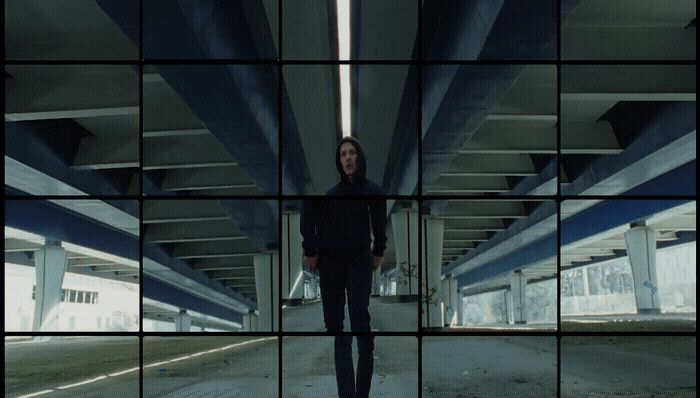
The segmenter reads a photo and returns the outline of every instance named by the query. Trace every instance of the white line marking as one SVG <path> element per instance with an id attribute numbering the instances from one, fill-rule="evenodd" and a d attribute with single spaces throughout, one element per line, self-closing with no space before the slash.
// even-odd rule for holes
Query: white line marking
<path id="1" fill-rule="evenodd" d="M 134 367 L 136 368 L 133 368 L 118 372 L 109 374 L 108 376 L 110 377 L 114 377 L 118 376 L 135 371 L 139 371 L 139 367 Z"/>
<path id="2" fill-rule="evenodd" d="M 46 394 L 55 391 L 53 390 L 43 390 L 45 391 L 41 391 L 17 397 L 18 398 L 26 398 L 33 397 Z"/>
<path id="3" fill-rule="evenodd" d="M 225 350 L 267 340 L 276 339 L 276 337 L 267 337 L 234 344 L 206 351 L 187 355 L 164 361 L 153 363 L 148 365 L 144 365 L 144 368 L 154 367 L 169 363 L 178 362 L 187 359 L 206 354 Z M 57 387 L 57 389 L 61 390 L 92 383 L 112 377 L 116 377 L 125 374 L 140 370 L 136 367 L 113 373 L 96 377 L 91 379 L 80 382 Z M 46 394 L 56 391 L 52 389 L 53 390 L 45 390 L 21 396 L 16 398 L 27 398 Z M 18 342 L 19 343 L 5 343 L 8 344 L 22 344 Z"/>
<path id="4" fill-rule="evenodd" d="M 105 379 L 109 376 L 105 375 L 103 375 L 95 378 L 76 383 L 66 385 L 57 387 L 59 389 L 65 389 L 72 388 L 74 387 L 92 383 L 101 380 Z"/>

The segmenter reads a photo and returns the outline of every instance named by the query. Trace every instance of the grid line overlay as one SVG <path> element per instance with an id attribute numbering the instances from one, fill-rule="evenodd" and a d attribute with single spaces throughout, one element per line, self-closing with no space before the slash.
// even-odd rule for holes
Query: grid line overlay
<path id="1" fill-rule="evenodd" d="M 284 397 L 283 362 L 283 344 L 286 337 L 336 336 L 332 333 L 283 331 L 283 255 L 282 248 L 283 236 L 282 223 L 285 202 L 293 200 L 322 199 L 322 195 L 284 195 L 284 89 L 283 68 L 288 65 L 303 65 L 336 67 L 340 65 L 403 65 L 417 69 L 415 85 L 418 108 L 416 127 L 418 154 L 418 171 L 416 193 L 411 195 L 385 195 L 386 199 L 410 201 L 418 205 L 418 290 L 420 295 L 416 307 L 417 330 L 409 332 L 345 332 L 340 334 L 352 336 L 413 337 L 417 339 L 417 363 L 418 397 L 423 397 L 423 337 L 439 337 L 456 336 L 464 338 L 490 336 L 534 336 L 556 338 L 557 356 L 556 388 L 557 396 L 561 396 L 561 347 L 563 338 L 575 336 L 599 337 L 640 336 L 694 336 L 695 332 L 632 331 L 628 332 L 586 332 L 562 331 L 561 300 L 561 240 L 561 205 L 566 200 L 595 200 L 620 201 L 637 199 L 644 200 L 696 200 L 697 196 L 681 195 L 631 195 L 622 197 L 602 195 L 562 195 L 561 68 L 569 66 L 592 65 L 698 65 L 695 61 L 673 60 L 561 60 L 562 26 L 561 3 L 556 1 L 557 16 L 556 31 L 556 59 L 488 60 L 424 60 L 424 11 L 420 0 L 416 0 L 417 16 L 417 56 L 408 60 L 315 60 L 285 59 L 283 50 L 284 36 L 283 0 L 278 0 L 277 43 L 277 59 L 149 59 L 144 56 L 144 0 L 139 0 L 138 60 L 7 60 L 3 49 L 3 65 L 49 66 L 62 65 L 138 66 L 139 194 L 118 196 L 114 195 L 67 196 L 47 195 L 26 196 L 4 193 L 4 200 L 23 201 L 95 199 L 108 200 L 136 200 L 139 205 L 139 327 L 137 332 L 14 332 L 3 329 L 3 337 L 24 336 L 126 336 L 139 338 L 139 391 L 143 397 L 143 347 L 144 337 L 253 336 L 277 337 L 277 369 L 278 397 Z M 144 236 L 143 210 L 145 201 L 186 200 L 270 200 L 276 202 L 278 214 L 277 275 L 277 329 L 269 332 L 144 332 L 143 327 L 143 258 Z M 424 192 L 423 133 L 424 67 L 446 65 L 548 65 L 556 67 L 556 137 L 557 189 L 554 195 L 515 195 L 506 197 L 497 195 L 430 195 Z M 180 196 L 155 195 L 146 197 L 144 191 L 144 69 L 154 65 L 241 65 L 274 67 L 276 75 L 277 133 L 277 193 L 257 195 L 216 195 Z M 505 198 L 511 199 L 556 201 L 556 253 L 557 278 L 556 282 L 557 328 L 552 331 L 516 331 L 489 332 L 464 330 L 445 333 L 424 328 L 422 310 L 430 311 L 424 293 L 428 292 L 428 277 L 423 275 L 423 262 L 427 255 L 427 240 L 423 206 L 425 201 L 460 199 L 494 201 Z M 332 199 L 358 199 L 357 195 Z M 367 200 L 373 196 L 358 196 Z M 271 296 L 275 284 L 271 283 Z M 3 17 L 3 33 L 6 24 Z"/>

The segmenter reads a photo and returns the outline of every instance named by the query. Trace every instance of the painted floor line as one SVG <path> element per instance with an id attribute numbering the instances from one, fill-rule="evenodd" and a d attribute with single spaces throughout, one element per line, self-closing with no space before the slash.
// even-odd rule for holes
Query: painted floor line
<path id="1" fill-rule="evenodd" d="M 214 349 L 200 352 L 150 364 L 144 366 L 144 368 L 154 367 L 169 363 L 177 362 L 210 353 L 222 351 L 258 342 L 275 339 L 278 337 L 266 337 L 263 338 L 237 343 Z M 136 367 L 113 373 L 96 377 L 88 380 L 62 386 L 56 387 L 59 390 L 63 390 L 96 382 L 112 377 L 118 376 L 135 371 L 140 369 Z M 17 398 L 28 398 L 46 394 L 56 391 L 55 389 L 50 389 L 16 397 Z"/>
<path id="2" fill-rule="evenodd" d="M 56 391 L 52 389 L 48 390 L 46 390 L 33 393 L 16 397 L 19 398 L 26 398 L 33 397 L 50 393 L 54 391 Z"/>
<path id="3" fill-rule="evenodd" d="M 258 342 L 269 340 L 276 339 L 276 337 L 267 337 L 263 338 L 237 343 L 222 347 L 200 352 L 191 354 L 185 356 L 179 357 L 172 359 L 158 362 L 146 365 L 144 365 L 144 368 L 148 368 L 155 367 L 170 363 L 177 362 L 199 356 L 216 352 L 223 351 L 233 348 Z"/>
<path id="4" fill-rule="evenodd" d="M 102 375 L 91 379 L 90 379 L 80 382 L 70 384 L 62 386 L 56 387 L 61 390 L 66 389 L 67 389 L 83 385 L 88 384 L 108 378 L 108 376 L 106 375 Z"/>

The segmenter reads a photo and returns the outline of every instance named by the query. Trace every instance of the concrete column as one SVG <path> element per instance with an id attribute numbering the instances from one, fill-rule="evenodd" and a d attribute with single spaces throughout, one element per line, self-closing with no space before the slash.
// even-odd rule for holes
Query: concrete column
<path id="1" fill-rule="evenodd" d="M 583 296 L 587 296 L 586 297 L 590 295 L 590 291 L 588 273 L 588 268 L 586 267 L 582 267 L 582 272 L 583 292 Z"/>
<path id="2" fill-rule="evenodd" d="M 397 286 L 396 291 L 397 295 L 415 295 L 419 294 L 418 283 L 418 228 L 419 226 L 418 213 L 415 209 L 409 208 L 407 209 L 402 209 L 392 214 L 392 226 L 397 265 Z"/>
<path id="3" fill-rule="evenodd" d="M 520 270 L 515 270 L 511 275 L 511 296 L 513 319 L 514 324 L 525 324 L 527 319 L 526 294 L 526 279 Z"/>
<path id="4" fill-rule="evenodd" d="M 455 310 L 451 306 L 450 293 L 450 280 L 449 276 L 441 280 L 441 309 L 442 315 L 441 324 L 445 327 L 449 326 L 451 320 L 447 310 L 449 309 Z"/>
<path id="5" fill-rule="evenodd" d="M 512 295 L 510 290 L 506 289 L 504 292 L 505 307 L 506 313 L 506 319 L 505 323 L 508 324 L 513 324 L 514 322 L 513 316 Z"/>
<path id="6" fill-rule="evenodd" d="M 653 229 L 644 225 L 633 225 L 625 234 L 625 240 L 628 256 L 631 266 L 635 288 L 635 296 L 638 314 L 661 314 L 660 300 L 658 294 L 658 283 L 656 269 L 656 250 L 655 233 Z"/>
<path id="7" fill-rule="evenodd" d="M 278 269 L 279 263 L 277 251 L 272 251 L 254 255 L 254 263 L 256 286 L 256 294 L 258 305 L 258 323 L 259 331 L 267 332 L 270 331 L 276 331 L 278 327 L 279 309 L 280 308 L 278 291 L 279 287 L 279 278 Z"/>
<path id="8" fill-rule="evenodd" d="M 424 298 L 425 310 L 423 314 L 423 324 L 427 327 L 442 327 L 441 298 L 442 256 L 443 242 L 444 220 L 436 218 L 432 216 L 425 216 L 423 219 L 423 262 L 424 266 L 423 273 L 423 286 L 422 293 Z"/>
<path id="9" fill-rule="evenodd" d="M 302 240 L 300 232 L 300 214 L 296 211 L 284 211 L 282 221 L 282 281 L 282 296 L 286 304 L 296 305 L 300 304 L 304 295 L 304 277 L 302 269 L 303 248 L 301 244 Z"/>
<path id="10" fill-rule="evenodd" d="M 67 254 L 64 248 L 60 247 L 60 242 L 47 240 L 46 244 L 39 250 L 35 252 L 34 256 L 36 279 L 35 303 L 33 325 L 32 331 L 55 331 L 59 330 L 59 306 L 61 299 L 60 295 L 63 280 L 67 267 Z"/>
<path id="11" fill-rule="evenodd" d="M 452 319 L 446 319 L 450 326 L 458 325 L 462 324 L 462 314 L 461 310 L 462 304 L 462 296 L 459 292 L 459 284 L 456 278 L 451 275 L 447 280 L 447 284 L 449 291 L 447 296 L 449 304 L 452 309 Z"/>
<path id="12" fill-rule="evenodd" d="M 390 277 L 386 274 L 385 273 L 382 277 L 382 285 L 383 295 L 388 296 L 389 294 L 389 283 Z"/>
<path id="13" fill-rule="evenodd" d="M 457 315 L 456 316 L 456 325 L 458 326 L 462 326 L 463 324 L 463 316 L 464 318 L 463 310 L 464 312 L 463 305 L 463 298 L 462 291 L 458 289 L 457 290 L 456 300 L 457 302 L 457 307 L 455 311 Z"/>
<path id="14" fill-rule="evenodd" d="M 174 323 L 175 323 L 176 332 L 189 332 L 191 327 L 191 316 L 182 308 L 179 313 L 179 314 L 175 315 Z"/>
<path id="15" fill-rule="evenodd" d="M 382 279 L 381 267 L 374 269 L 373 274 L 371 295 L 374 296 L 379 296 L 380 294 L 380 286 Z"/>
<path id="16" fill-rule="evenodd" d="M 251 311 L 243 316 L 243 331 L 250 332 L 254 332 L 258 331 L 258 317 L 255 313 Z"/>

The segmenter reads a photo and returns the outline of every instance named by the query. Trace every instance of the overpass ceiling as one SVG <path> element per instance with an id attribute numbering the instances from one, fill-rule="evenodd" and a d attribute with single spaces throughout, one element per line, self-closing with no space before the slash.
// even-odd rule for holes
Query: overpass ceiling
<path id="1" fill-rule="evenodd" d="M 335 152 L 339 138 L 338 131 L 339 117 L 336 104 L 337 67 L 326 65 L 286 65 L 283 70 L 283 76 L 289 97 L 290 110 L 294 117 L 305 157 L 305 159 L 284 159 L 293 162 L 305 162 L 309 171 L 309 179 L 306 183 L 305 193 L 323 195 L 340 180 L 335 161 Z M 360 141 L 367 159 L 367 178 L 381 185 L 387 169 L 387 155 L 394 139 L 397 124 L 402 114 L 399 109 L 406 96 L 416 97 L 415 81 L 408 77 L 409 65 L 363 65 L 351 67 L 356 78 L 353 85 L 357 94 L 354 107 L 354 136 Z M 406 136 L 405 140 L 411 140 L 417 143 L 417 135 L 413 129 Z"/>
<path id="2" fill-rule="evenodd" d="M 557 265 L 556 261 L 548 261 L 525 268 L 521 271 L 528 284 L 536 283 L 541 281 L 553 279 L 557 274 Z M 510 289 L 510 274 L 502 274 L 500 276 L 486 280 L 481 283 L 463 288 L 462 295 L 469 296 L 499 290 Z"/>
<path id="3" fill-rule="evenodd" d="M 431 201 L 434 216 L 444 221 L 442 264 L 444 271 L 452 267 L 461 259 L 484 243 L 489 242 L 497 233 L 508 230 L 516 220 L 526 221 L 537 207 L 545 201 L 499 200 L 495 201 L 473 200 L 458 200 L 454 199 L 446 201 Z M 467 272 L 471 269 L 464 269 L 461 273 Z"/>
<path id="4" fill-rule="evenodd" d="M 595 0 L 582 0 L 562 21 L 562 35 L 561 58 L 567 60 L 577 59 L 596 60 L 694 60 L 696 56 L 696 27 L 690 23 L 696 19 L 696 0 L 680 0 L 671 2 L 655 0 L 623 0 L 617 1 Z"/>
<path id="5" fill-rule="evenodd" d="M 5 51 L 7 59 L 30 60 L 63 60 L 86 59 L 95 60 L 110 59 L 138 59 L 138 48 L 133 43 L 101 8 L 97 1 L 55 0 L 51 1 L 33 0 L 16 0 L 5 3 Z M 138 0 L 124 0 L 119 1 L 120 5 L 131 12 L 131 16 L 127 22 L 136 27 L 138 26 Z"/>
<path id="6" fill-rule="evenodd" d="M 350 5 L 353 9 L 351 17 L 352 47 L 351 59 L 372 60 L 409 60 L 413 58 L 418 26 L 418 3 L 414 0 L 405 1 L 385 0 L 353 0 Z M 289 60 L 326 60 L 337 59 L 337 32 L 336 11 L 333 7 L 335 1 L 301 0 L 284 0 L 282 4 L 283 8 L 283 58 Z"/>
<path id="7" fill-rule="evenodd" d="M 624 233 L 629 227 L 623 226 L 624 228 L 613 229 L 606 233 L 598 234 L 587 239 L 564 246 L 561 250 L 561 270 L 566 270 L 603 261 L 610 259 L 627 255 Z M 646 224 L 655 231 L 657 248 L 672 246 L 696 240 L 696 227 L 697 221 L 696 202 L 691 202 L 677 209 L 651 216 Z M 567 207 L 577 206 L 575 201 L 563 201 L 562 206 L 562 218 L 569 212 Z"/>
<path id="8" fill-rule="evenodd" d="M 6 100 L 5 125 L 19 137 L 32 136 L 22 144 L 20 139 L 10 139 L 16 153 L 33 152 L 33 157 L 44 160 L 31 161 L 11 156 L 6 180 L 12 188 L 31 194 L 101 194 L 118 195 L 139 193 L 139 68 L 135 65 L 14 65 L 5 67 Z M 194 112 L 192 97 L 182 96 L 183 88 L 174 81 L 164 79 L 158 66 L 146 66 L 144 73 L 144 165 L 147 193 L 208 194 L 241 195 L 269 193 L 271 186 L 277 187 L 275 176 L 247 175 L 254 168 L 247 159 L 236 158 L 230 146 L 204 126 L 212 124 L 201 112 Z M 53 1 L 17 0 L 6 6 L 6 55 L 9 60 L 93 60 L 114 59 L 138 61 L 139 2 L 135 0 Z M 276 53 L 278 34 L 277 0 L 262 0 L 258 2 L 239 2 L 229 5 L 240 11 L 246 23 L 236 25 L 235 33 L 247 35 L 250 47 L 240 50 L 257 52 L 262 57 Z M 253 90 L 264 90 L 263 85 L 276 84 L 269 75 L 264 83 L 254 79 L 256 73 L 231 66 L 236 95 L 254 103 L 228 103 L 226 98 L 216 98 L 216 93 L 203 93 L 204 97 L 237 110 L 257 119 L 264 136 L 272 123 L 262 110 L 264 98 L 257 98 L 239 77 L 246 75 L 250 83 L 260 83 Z M 186 36 L 189 27 L 182 18 L 188 9 L 176 6 L 160 10 L 172 18 L 144 18 L 151 34 L 143 39 L 147 44 L 171 27 Z M 217 57 L 207 42 L 193 43 L 190 37 L 183 37 L 175 51 L 186 53 L 207 50 L 206 56 Z M 37 180 L 43 180 L 34 188 L 10 180 Z M 153 10 L 146 6 L 145 12 L 149 16 Z M 258 159 L 268 159 L 262 151 Z"/>
<path id="9" fill-rule="evenodd" d="M 39 172 L 49 176 L 55 175 L 65 182 L 71 179 L 105 180 L 122 194 L 137 194 L 139 189 L 139 139 L 138 74 L 134 68 L 124 65 L 6 65 L 5 94 L 6 101 L 5 116 L 6 128 L 11 138 L 6 155 L 23 164 L 33 166 L 33 162 L 42 162 L 37 167 Z M 40 152 L 43 144 L 62 163 L 53 165 L 49 157 Z M 107 193 L 103 187 L 100 192 L 84 192 L 94 194 Z M 31 194 L 57 194 L 40 191 Z M 40 159 L 26 159 L 33 155 Z M 64 175 L 57 175 L 64 169 Z"/>
<path id="10" fill-rule="evenodd" d="M 139 284 L 139 269 L 130 262 L 123 262 L 116 259 L 111 256 L 104 258 L 86 254 L 81 251 L 67 249 L 68 260 L 66 272 L 107 279 Z M 33 266 L 33 257 L 35 252 L 41 249 L 44 245 L 44 241 L 10 238 L 6 232 L 5 243 L 5 262 L 11 262 L 16 257 L 8 254 L 13 253 L 21 253 L 26 255 L 26 261 L 22 261 L 21 265 L 29 265 Z"/>
<path id="11" fill-rule="evenodd" d="M 144 74 L 144 131 L 143 135 L 144 155 L 143 171 L 162 191 L 179 195 L 258 195 L 262 194 L 259 188 L 226 148 L 162 77 L 154 67 L 148 67 Z M 217 92 L 204 93 L 204 101 L 217 100 Z M 222 69 L 226 67 L 214 65 L 202 71 L 206 73 L 212 68 Z M 184 67 L 176 66 L 162 66 L 158 69 L 165 68 L 175 70 Z"/>
<path id="12" fill-rule="evenodd" d="M 459 195 L 510 194 L 524 179 L 546 173 L 546 167 L 556 156 L 557 96 L 556 67 L 552 65 L 527 65 L 514 78 L 506 80 L 495 80 L 464 81 L 463 84 L 477 91 L 491 90 L 492 86 L 501 85 L 507 87 L 501 92 L 493 93 L 489 104 L 474 102 L 471 98 L 447 97 L 441 105 L 455 115 L 463 114 L 456 123 L 448 123 L 435 129 L 436 140 L 445 142 L 449 137 L 460 143 L 451 149 L 447 144 L 431 146 L 423 151 L 425 162 L 438 165 L 424 176 L 424 193 L 431 195 Z M 443 67 L 431 67 L 427 73 L 440 74 Z M 479 111 L 478 121 L 467 122 L 468 118 Z M 550 188 L 537 194 L 553 194 L 557 191 Z M 473 66 L 470 68 L 483 70 L 491 66 Z M 546 181 L 557 176 L 544 176 Z M 456 78 L 452 84 L 460 85 Z"/>
<path id="13" fill-rule="evenodd" d="M 562 192 L 581 193 L 613 195 L 620 194 L 666 173 L 669 169 L 695 160 L 695 118 L 693 109 L 696 99 L 696 65 L 607 65 L 564 65 L 561 70 L 561 164 Z M 611 178 L 616 173 L 622 177 L 605 182 L 610 187 L 595 187 L 608 175 L 601 175 L 589 183 L 572 186 L 572 182 L 589 172 L 590 168 L 596 164 L 604 165 Z M 653 163 L 653 156 L 666 150 L 664 166 Z M 646 157 L 650 159 L 638 164 L 633 172 L 629 166 L 634 162 L 642 161 Z M 674 139 L 685 139 L 684 144 L 675 145 Z M 635 174 L 636 178 L 622 178 L 628 174 Z"/>
<path id="14" fill-rule="evenodd" d="M 196 200 L 148 200 L 144 201 L 144 244 L 158 245 L 174 258 L 181 259 L 194 270 L 203 272 L 211 279 L 219 282 L 228 288 L 254 301 L 256 296 L 253 257 L 262 251 L 247 233 L 235 222 L 223 203 L 232 201 Z M 257 228 L 268 228 L 267 223 Z M 254 227 L 249 224 L 243 229 Z"/>
<path id="15" fill-rule="evenodd" d="M 138 202 L 134 200 L 119 200 L 75 199 L 69 200 L 51 199 L 47 200 L 5 200 L 5 206 L 7 211 L 4 232 L 5 262 L 34 267 L 34 254 L 43 247 L 47 241 L 58 241 L 68 254 L 68 272 L 131 283 L 140 283 L 139 264 L 137 258 L 139 238 Z"/>
<path id="16" fill-rule="evenodd" d="M 150 299 L 146 299 L 142 307 L 142 315 L 143 319 L 147 319 L 164 322 L 172 324 L 175 323 L 175 319 L 178 314 L 180 309 L 168 304 L 158 302 Z M 231 330 L 236 326 L 229 321 L 192 311 L 187 312 L 191 319 L 191 325 L 197 327 L 224 330 Z"/>

